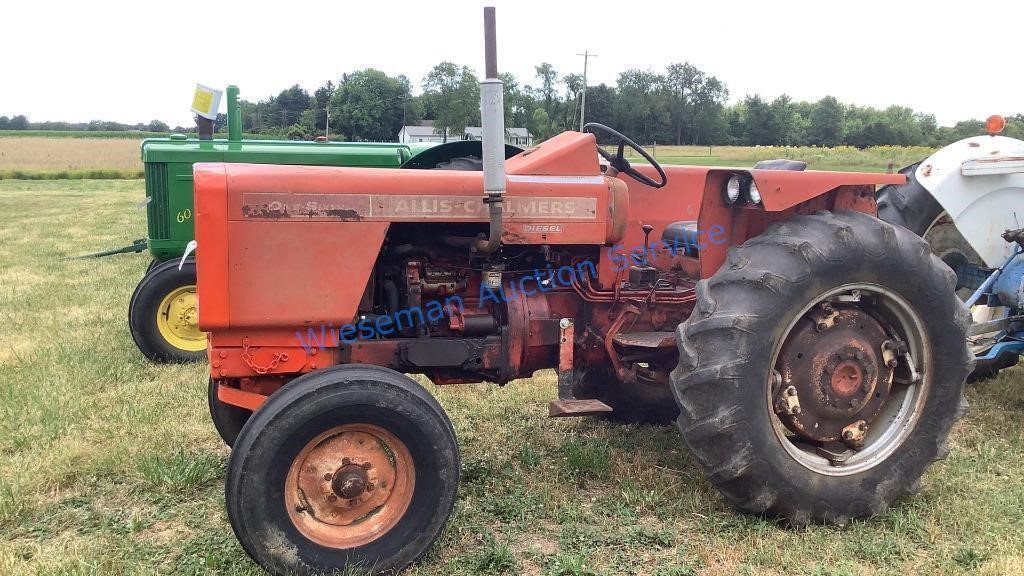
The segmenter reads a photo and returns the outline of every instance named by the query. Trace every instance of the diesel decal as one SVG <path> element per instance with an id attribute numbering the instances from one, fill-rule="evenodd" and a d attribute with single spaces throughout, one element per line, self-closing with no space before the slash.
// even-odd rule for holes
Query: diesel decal
<path id="1" fill-rule="evenodd" d="M 524 223 L 523 228 L 524 233 L 562 233 L 562 226 L 558 224 L 545 225 L 525 224 Z"/>

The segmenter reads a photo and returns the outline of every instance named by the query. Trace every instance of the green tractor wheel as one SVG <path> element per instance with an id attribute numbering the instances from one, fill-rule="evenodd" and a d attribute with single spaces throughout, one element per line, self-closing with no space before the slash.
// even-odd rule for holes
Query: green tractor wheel
<path id="1" fill-rule="evenodd" d="M 129 325 L 134 341 L 146 357 L 157 362 L 186 362 L 202 359 L 206 348 L 206 336 L 198 327 L 198 312 L 196 294 L 196 273 L 194 260 L 186 261 L 179 271 L 178 261 L 172 260 L 159 264 L 147 273 L 137 286 L 130 303 L 129 312 Z"/>

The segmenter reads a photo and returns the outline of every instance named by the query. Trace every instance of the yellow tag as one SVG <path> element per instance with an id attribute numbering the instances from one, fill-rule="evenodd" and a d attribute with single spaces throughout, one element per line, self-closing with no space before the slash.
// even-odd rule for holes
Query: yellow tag
<path id="1" fill-rule="evenodd" d="M 191 108 L 195 110 L 200 110 L 210 114 L 210 109 L 212 104 L 213 94 L 211 93 L 197 88 L 195 92 Z"/>

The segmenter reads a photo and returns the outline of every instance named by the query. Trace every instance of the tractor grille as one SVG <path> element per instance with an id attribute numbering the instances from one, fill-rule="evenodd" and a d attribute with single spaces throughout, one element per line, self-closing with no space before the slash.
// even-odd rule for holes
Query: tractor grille
<path id="1" fill-rule="evenodd" d="M 148 234 L 150 239 L 169 239 L 169 220 L 168 216 L 169 202 L 169 190 L 167 165 L 163 163 L 145 163 L 145 171 L 146 189 L 151 199 L 147 205 Z"/>

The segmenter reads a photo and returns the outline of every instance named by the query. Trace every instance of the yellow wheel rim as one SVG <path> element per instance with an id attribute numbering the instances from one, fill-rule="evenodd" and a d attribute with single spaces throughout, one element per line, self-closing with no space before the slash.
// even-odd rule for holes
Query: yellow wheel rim
<path id="1" fill-rule="evenodd" d="M 195 285 L 186 285 L 174 289 L 163 298 L 157 310 L 156 317 L 156 322 L 160 335 L 171 345 L 178 349 L 190 352 L 197 352 L 206 348 L 206 334 L 198 329 L 198 311 Z"/>

